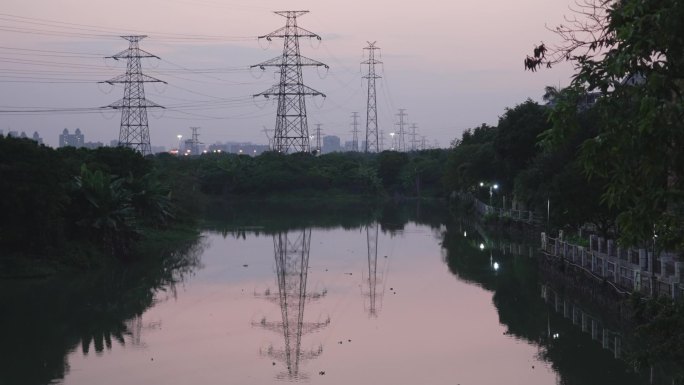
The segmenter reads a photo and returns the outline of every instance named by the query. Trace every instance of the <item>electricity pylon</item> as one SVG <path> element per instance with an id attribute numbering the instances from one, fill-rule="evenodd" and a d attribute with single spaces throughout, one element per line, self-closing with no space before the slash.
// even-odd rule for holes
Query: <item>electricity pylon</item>
<path id="1" fill-rule="evenodd" d="M 321 143 L 322 135 L 322 131 L 321 126 L 323 125 L 319 123 L 317 124 L 316 125 L 316 133 L 315 137 L 316 141 L 316 146 L 315 151 L 319 156 L 322 152 L 322 147 Z"/>
<path id="2" fill-rule="evenodd" d="M 359 151 L 358 138 L 359 127 L 359 123 L 358 120 L 359 116 L 358 112 L 352 112 L 352 116 L 353 120 L 351 124 L 353 128 L 352 131 L 353 136 L 352 137 L 352 151 L 356 152 Z"/>
<path id="3" fill-rule="evenodd" d="M 398 113 L 399 121 L 396 125 L 400 127 L 397 134 L 398 138 L 397 141 L 397 145 L 398 151 L 402 152 L 406 152 L 405 139 L 405 127 L 406 123 L 405 119 L 407 115 L 405 112 L 405 109 L 399 109 L 399 115 Z"/>
<path id="4" fill-rule="evenodd" d="M 139 41 L 145 38 L 145 35 L 133 35 L 129 36 L 120 36 L 124 39 L 129 41 L 129 49 L 109 57 L 115 60 L 126 59 L 127 63 L 126 73 L 104 82 L 112 85 L 118 83 L 124 83 L 124 95 L 122 99 L 104 108 L 121 109 L 121 120 L 119 138 L 119 146 L 129 147 L 146 155 L 151 154 L 150 138 L 147 113 L 147 108 L 163 108 L 163 107 L 145 98 L 144 83 L 157 82 L 166 83 L 164 81 L 142 74 L 141 58 L 160 58 L 139 48 Z"/>
<path id="5" fill-rule="evenodd" d="M 267 35 L 259 36 L 259 40 L 264 38 L 270 41 L 274 38 L 284 38 L 283 55 L 250 67 L 260 67 L 263 71 L 267 67 L 280 67 L 280 79 L 278 84 L 265 91 L 252 96 L 278 97 L 278 105 L 275 129 L 273 141 L 273 150 L 284 153 L 295 152 L 310 152 L 310 145 L 305 100 L 306 96 L 325 96 L 324 94 L 303 84 L 302 66 L 321 66 L 328 68 L 326 64 L 305 57 L 300 55 L 299 37 L 315 38 L 321 40 L 320 36 L 297 26 L 297 17 L 308 13 L 308 11 L 277 11 L 273 13 L 287 18 L 285 26 Z"/>
<path id="6" fill-rule="evenodd" d="M 200 127 L 190 127 L 190 128 L 192 132 L 192 137 L 190 142 L 191 146 L 191 155 L 196 156 L 200 155 L 199 146 L 201 144 L 202 144 L 199 140 L 199 131 Z"/>
<path id="7" fill-rule="evenodd" d="M 376 224 L 366 226 L 367 240 L 368 272 L 368 277 L 364 280 L 368 291 L 363 293 L 368 300 L 364 307 L 368 313 L 369 317 L 377 318 L 380 307 L 377 300 L 380 299 L 380 304 L 383 293 L 382 288 L 378 293 L 378 285 L 382 280 L 381 276 L 379 280 L 377 268 L 378 266 L 377 256 L 378 252 L 378 233 L 379 223 L 374 223 Z"/>
<path id="8" fill-rule="evenodd" d="M 410 132 L 411 140 L 411 151 L 415 151 L 419 148 L 417 146 L 418 140 L 416 139 L 417 135 L 416 128 L 417 130 L 417 125 L 416 123 L 412 123 L 410 129 L 411 127 L 411 134 Z"/>
<path id="9" fill-rule="evenodd" d="M 367 105 L 366 134 L 366 141 L 365 152 L 379 152 L 377 112 L 376 95 L 376 79 L 381 78 L 375 71 L 375 64 L 381 64 L 382 62 L 375 59 L 375 51 L 381 49 L 375 46 L 375 42 L 367 42 L 369 46 L 364 48 L 364 50 L 368 50 L 368 60 L 363 61 L 361 64 L 368 64 L 368 69 L 367 73 L 363 78 L 368 80 Z"/>
<path id="10" fill-rule="evenodd" d="M 307 293 L 306 289 L 311 235 L 311 230 L 305 228 L 297 237 L 289 236 L 287 232 L 278 234 L 273 236 L 278 288 L 277 294 L 268 290 L 262 295 L 265 298 L 280 305 L 282 319 L 278 321 L 269 321 L 265 318 L 251 324 L 281 334 L 284 338 L 284 348 L 280 349 L 270 346 L 261 354 L 283 362 L 286 366 L 286 372 L 279 374 L 277 379 L 295 380 L 307 378 L 304 374 L 300 374 L 300 363 L 305 360 L 316 358 L 323 352 L 322 346 L 304 352 L 301 347 L 302 335 L 317 331 L 329 325 L 331 319 L 317 322 L 304 322 L 304 315 L 305 303 L 324 297 L 327 292 Z"/>

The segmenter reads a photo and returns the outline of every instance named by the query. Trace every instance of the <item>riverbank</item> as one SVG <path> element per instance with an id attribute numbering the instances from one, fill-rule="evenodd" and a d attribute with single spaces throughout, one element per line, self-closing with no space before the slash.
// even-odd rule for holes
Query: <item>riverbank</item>
<path id="1" fill-rule="evenodd" d="M 41 279 L 57 275 L 80 273 L 95 274 L 104 270 L 120 267 L 134 262 L 124 262 L 103 251 L 101 245 L 86 241 L 72 242 L 60 252 L 54 251 L 50 258 L 37 255 L 7 254 L 0 257 L 0 279 Z M 196 225 L 187 223 L 170 226 L 164 229 L 149 228 L 142 231 L 143 237 L 135 245 L 131 254 L 132 260 L 148 263 L 154 263 L 170 252 L 197 241 L 200 233 Z"/>

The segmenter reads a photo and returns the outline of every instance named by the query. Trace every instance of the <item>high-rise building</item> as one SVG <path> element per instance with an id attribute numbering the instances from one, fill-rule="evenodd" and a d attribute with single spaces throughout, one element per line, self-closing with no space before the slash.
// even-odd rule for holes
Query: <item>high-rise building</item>
<path id="1" fill-rule="evenodd" d="M 32 137 L 33 140 L 37 142 L 37 143 L 41 145 L 45 143 L 44 142 L 42 138 L 41 138 L 37 132 L 38 131 L 35 131 Z"/>
<path id="2" fill-rule="evenodd" d="M 337 152 L 341 151 L 341 144 L 339 136 L 329 135 L 324 137 L 323 136 L 323 140 L 322 153 L 326 153 Z"/>
<path id="3" fill-rule="evenodd" d="M 84 140 L 84 136 L 78 128 L 76 129 L 74 134 L 70 134 L 67 128 L 65 128 L 62 134 L 59 135 L 59 147 L 71 146 L 79 148 L 84 146 L 85 141 Z"/>

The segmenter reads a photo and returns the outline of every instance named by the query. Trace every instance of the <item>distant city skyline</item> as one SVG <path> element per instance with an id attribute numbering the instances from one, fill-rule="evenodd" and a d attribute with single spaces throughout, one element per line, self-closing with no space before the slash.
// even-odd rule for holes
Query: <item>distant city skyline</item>
<path id="1" fill-rule="evenodd" d="M 144 59 L 143 71 L 169 84 L 146 84 L 146 97 L 167 109 L 148 111 L 152 146 L 177 147 L 177 135 L 190 136 L 190 126 L 201 126 L 203 142 L 229 141 L 267 143 L 263 128 L 273 129 L 276 115 L 275 102 L 251 97 L 278 82 L 272 69 L 264 72 L 248 67 L 281 54 L 282 40 L 259 41 L 255 38 L 282 27 L 284 19 L 271 12 L 283 8 L 283 4 L 272 0 L 236 0 L 226 4 L 211 0 L 181 0 L 107 3 L 64 0 L 57 3 L 45 0 L 7 0 L 3 5 L 3 33 L 0 37 L 0 111 L 25 111 L 21 114 L 0 113 L 2 131 L 38 132 L 47 145 L 58 146 L 58 135 L 64 127 L 88 129 L 90 140 L 106 143 L 119 136 L 119 111 L 97 109 L 121 99 L 123 87 L 97 83 L 125 73 L 125 62 L 103 59 L 127 48 L 127 42 L 117 36 L 125 34 L 147 34 L 140 47 L 162 59 Z M 541 40 L 553 42 L 555 36 L 544 27 L 562 22 L 571 1 L 526 0 L 517 2 L 491 1 L 486 6 L 429 0 L 418 6 L 382 0 L 370 3 L 354 1 L 334 4 L 309 1 L 291 1 L 285 8 L 311 11 L 297 20 L 300 26 L 321 35 L 322 41 L 301 40 L 302 55 L 327 63 L 331 70 L 305 68 L 304 83 L 326 94 L 327 98 L 306 99 L 310 133 L 317 122 L 324 125 L 326 134 L 338 136 L 343 143 L 351 139 L 351 111 L 359 112 L 360 137 L 364 137 L 366 120 L 366 91 L 360 64 L 367 41 L 376 41 L 382 63 L 378 70 L 378 125 L 386 144 L 396 127 L 398 109 L 406 109 L 408 124 L 417 123 L 419 137 L 426 136 L 428 144 L 446 147 L 465 130 L 484 123 L 495 124 L 506 109 L 531 98 L 540 102 L 545 85 L 562 86 L 569 82 L 571 69 L 566 65 L 532 74 L 523 70 L 522 61 L 533 45 Z"/>

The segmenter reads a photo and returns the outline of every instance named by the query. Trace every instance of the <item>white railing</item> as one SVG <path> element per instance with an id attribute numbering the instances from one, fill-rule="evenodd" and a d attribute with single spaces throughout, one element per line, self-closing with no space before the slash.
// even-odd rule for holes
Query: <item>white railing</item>
<path id="1" fill-rule="evenodd" d="M 659 296 L 666 295 L 677 299 L 682 293 L 682 274 L 684 274 L 684 262 L 677 261 L 675 256 L 667 253 L 663 253 L 655 259 L 653 253 L 645 249 L 621 248 L 615 246 L 615 242 L 591 235 L 588 248 L 570 243 L 560 238 L 551 238 L 542 232 L 541 237 L 541 251 L 547 255 L 560 258 L 610 283 L 619 291 L 638 292 L 653 296 Z"/>

